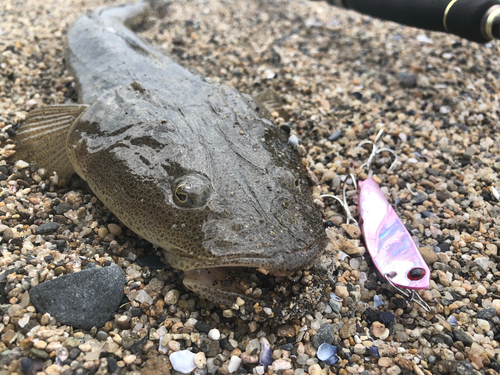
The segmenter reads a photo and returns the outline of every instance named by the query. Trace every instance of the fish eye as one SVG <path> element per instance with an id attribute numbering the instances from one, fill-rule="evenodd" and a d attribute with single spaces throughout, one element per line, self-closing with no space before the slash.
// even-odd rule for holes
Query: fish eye
<path id="1" fill-rule="evenodd" d="M 423 278 L 426 272 L 423 268 L 412 268 L 408 273 L 408 278 L 413 281 L 415 281 L 419 280 Z"/>
<path id="2" fill-rule="evenodd" d="M 173 195 L 175 204 L 181 207 L 188 208 L 195 208 L 202 207 L 206 202 L 210 194 L 210 184 L 208 179 L 202 175 L 194 174 L 189 174 L 181 177 L 176 180 L 173 186 Z"/>

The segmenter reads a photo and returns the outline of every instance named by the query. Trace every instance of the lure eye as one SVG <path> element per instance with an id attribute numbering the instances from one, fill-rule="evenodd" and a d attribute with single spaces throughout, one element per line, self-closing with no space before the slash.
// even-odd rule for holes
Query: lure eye
<path id="1" fill-rule="evenodd" d="M 181 177 L 175 181 L 173 191 L 174 201 L 178 206 L 186 208 L 196 208 L 204 205 L 210 193 L 210 184 L 208 179 L 202 175 L 190 174 Z"/>
<path id="2" fill-rule="evenodd" d="M 423 268 L 412 268 L 408 273 L 408 278 L 413 281 L 415 281 L 419 280 L 423 278 L 426 272 Z"/>

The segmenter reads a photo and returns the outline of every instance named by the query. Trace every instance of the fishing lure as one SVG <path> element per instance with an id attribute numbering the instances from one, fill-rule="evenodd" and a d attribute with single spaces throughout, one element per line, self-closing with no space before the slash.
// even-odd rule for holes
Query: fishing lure
<path id="1" fill-rule="evenodd" d="M 367 179 L 359 182 L 357 188 L 354 176 L 350 175 L 352 181 L 358 192 L 358 211 L 361 219 L 359 225 L 350 213 L 346 200 L 346 186 L 348 179 L 344 182 L 343 195 L 343 200 L 335 196 L 329 195 L 323 195 L 320 197 L 329 197 L 338 200 L 346 211 L 348 223 L 352 221 L 361 228 L 366 246 L 376 267 L 384 278 L 397 290 L 411 301 L 416 302 L 429 312 L 429 307 L 414 290 L 428 289 L 430 285 L 430 271 L 406 228 L 370 174 Z M 373 143 L 373 150 L 367 162 L 361 166 L 369 169 L 375 155 L 383 151 L 389 151 L 396 156 L 392 150 L 378 147 L 377 142 L 382 134 L 383 130 L 381 130 Z M 390 168 L 397 162 L 397 156 Z"/>

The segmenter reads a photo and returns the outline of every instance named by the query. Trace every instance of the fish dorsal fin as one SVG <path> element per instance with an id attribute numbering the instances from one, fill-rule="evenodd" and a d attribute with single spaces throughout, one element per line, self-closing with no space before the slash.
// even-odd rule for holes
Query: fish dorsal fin
<path id="1" fill-rule="evenodd" d="M 36 109 L 29 113 L 24 123 L 18 128 L 15 140 L 16 148 L 16 159 L 28 162 L 35 162 L 39 168 L 44 168 L 50 172 L 56 171 L 61 178 L 69 178 L 74 171 L 66 152 L 66 139 L 71 126 L 75 121 L 88 107 L 88 105 L 52 105 Z"/>
<path id="2" fill-rule="evenodd" d="M 252 96 L 258 102 L 262 104 L 270 113 L 277 112 L 281 118 L 288 122 L 290 116 L 288 114 L 283 108 L 283 102 L 282 98 L 280 98 L 276 92 L 270 89 L 266 89 Z"/>

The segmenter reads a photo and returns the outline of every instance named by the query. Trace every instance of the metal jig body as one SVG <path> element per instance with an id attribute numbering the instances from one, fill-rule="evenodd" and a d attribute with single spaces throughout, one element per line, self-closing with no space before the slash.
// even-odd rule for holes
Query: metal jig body
<path id="1" fill-rule="evenodd" d="M 333 198 L 340 202 L 347 214 L 347 223 L 355 222 L 362 231 L 366 246 L 376 267 L 388 282 L 411 302 L 415 302 L 428 311 L 430 310 L 428 306 L 415 291 L 419 289 L 428 289 L 430 285 L 430 270 L 422 257 L 411 236 L 384 195 L 381 189 L 370 175 L 367 179 L 359 182 L 357 186 L 353 174 L 349 175 L 358 192 L 358 210 L 360 217 L 360 225 L 351 215 L 346 200 L 346 187 L 349 177 L 344 181 L 343 194 L 343 199 L 329 194 L 321 195 L 322 198 Z M 367 162 L 362 166 L 368 169 L 376 154 L 383 151 L 391 152 L 396 158 L 393 150 L 385 148 L 379 148 L 376 144 L 383 131 L 380 131 L 373 143 L 373 150 Z M 397 157 L 390 167 L 391 170 L 397 160 Z M 365 141 L 361 144 L 369 143 Z"/>

